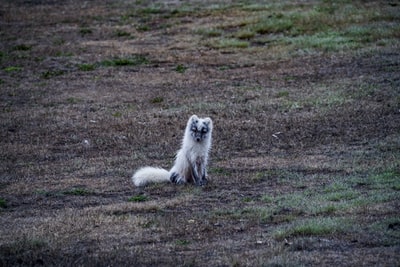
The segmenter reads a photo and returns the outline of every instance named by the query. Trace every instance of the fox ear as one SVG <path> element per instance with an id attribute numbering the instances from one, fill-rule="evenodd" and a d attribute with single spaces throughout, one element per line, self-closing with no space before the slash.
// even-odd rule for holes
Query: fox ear
<path id="1" fill-rule="evenodd" d="M 204 122 L 209 126 L 210 125 L 212 125 L 212 121 L 211 118 L 207 117 L 208 118 L 204 118 Z"/>
<path id="2" fill-rule="evenodd" d="M 191 121 L 195 121 L 199 119 L 198 118 L 197 115 L 192 115 L 190 119 Z"/>

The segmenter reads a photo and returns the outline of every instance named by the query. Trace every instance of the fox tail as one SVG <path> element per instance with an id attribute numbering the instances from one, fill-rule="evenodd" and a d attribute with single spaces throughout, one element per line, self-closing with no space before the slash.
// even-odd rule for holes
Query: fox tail
<path id="1" fill-rule="evenodd" d="M 148 185 L 146 184 L 153 183 L 170 182 L 170 173 L 166 170 L 161 168 L 149 167 L 143 167 L 138 170 L 133 174 L 132 179 L 133 183 L 138 187 Z"/>

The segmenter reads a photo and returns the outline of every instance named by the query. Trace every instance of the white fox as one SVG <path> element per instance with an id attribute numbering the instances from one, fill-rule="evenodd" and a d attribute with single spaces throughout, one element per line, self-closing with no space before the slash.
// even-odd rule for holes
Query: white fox
<path id="1" fill-rule="evenodd" d="M 211 118 L 200 118 L 193 114 L 187 122 L 181 149 L 177 153 L 174 165 L 170 171 L 161 168 L 149 167 L 145 167 L 141 168 L 134 173 L 132 177 L 133 183 L 137 186 L 143 186 L 149 183 L 170 182 L 178 184 L 191 183 L 198 185 L 205 185 L 207 182 L 207 169 L 206 171 L 209 151 L 211 147 L 212 132 L 213 126 Z"/>

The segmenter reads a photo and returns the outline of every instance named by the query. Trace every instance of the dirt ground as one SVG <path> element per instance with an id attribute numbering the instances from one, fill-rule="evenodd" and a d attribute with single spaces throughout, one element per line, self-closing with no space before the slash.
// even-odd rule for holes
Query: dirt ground
<path id="1" fill-rule="evenodd" d="M 256 32 L 234 33 L 237 29 L 268 12 L 274 17 L 279 7 L 282 11 L 278 18 L 315 6 L 325 7 L 331 1 L 272 1 L 276 6 L 267 6 L 268 1 L 97 1 L 5 0 L 0 7 L 0 249 L 0 266 L 337 266 L 398 266 L 400 262 L 400 46 L 399 33 L 338 48 L 296 46 L 299 35 L 294 34 L 289 41 L 273 41 L 287 36 L 287 31 Z M 209 165 L 209 183 L 202 187 L 166 184 L 135 188 L 130 178 L 136 168 L 147 165 L 170 168 L 181 141 L 186 121 L 193 114 L 212 117 L 214 123 L 213 142 Z M 399 4 L 395 1 L 353 1 L 363 8 L 382 14 L 375 19 L 399 30 Z M 340 1 L 335 8 L 349 7 L 349 1 Z"/>

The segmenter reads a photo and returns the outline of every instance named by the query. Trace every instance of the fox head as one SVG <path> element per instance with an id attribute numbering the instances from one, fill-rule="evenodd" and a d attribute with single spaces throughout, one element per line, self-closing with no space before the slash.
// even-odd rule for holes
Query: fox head
<path id="1" fill-rule="evenodd" d="M 190 132 L 190 134 L 194 141 L 199 142 L 201 142 L 211 137 L 212 127 L 212 121 L 209 117 L 205 118 L 200 118 L 196 115 L 192 115 L 189 120 L 187 126 L 187 128 Z"/>

